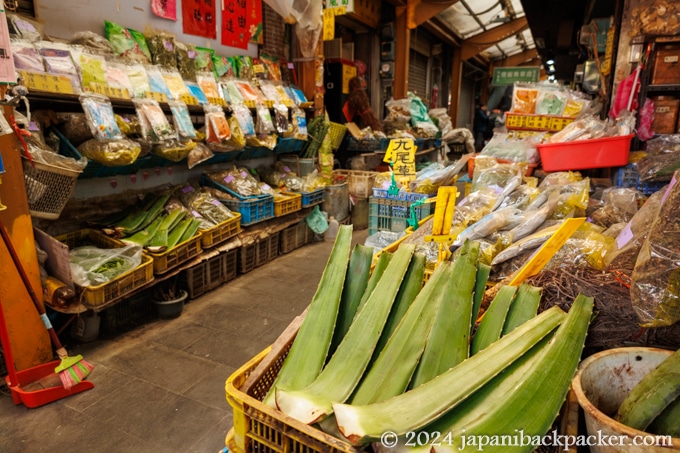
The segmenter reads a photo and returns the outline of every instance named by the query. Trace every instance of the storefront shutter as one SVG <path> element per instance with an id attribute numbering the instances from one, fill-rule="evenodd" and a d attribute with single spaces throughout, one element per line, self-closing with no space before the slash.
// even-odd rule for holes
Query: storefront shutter
<path id="1" fill-rule="evenodd" d="M 470 79 L 462 78 L 461 85 L 458 108 L 457 121 L 456 128 L 466 127 L 472 130 L 472 114 L 474 110 L 474 81 Z"/>
<path id="2" fill-rule="evenodd" d="M 427 91 L 427 75 L 428 57 L 412 49 L 409 61 L 408 86 L 408 90 L 417 94 L 422 99 L 429 98 L 429 94 Z"/>

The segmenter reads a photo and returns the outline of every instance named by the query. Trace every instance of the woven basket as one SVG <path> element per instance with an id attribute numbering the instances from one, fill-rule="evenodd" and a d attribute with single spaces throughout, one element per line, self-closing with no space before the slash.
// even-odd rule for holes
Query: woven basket
<path id="1" fill-rule="evenodd" d="M 61 212 L 68 201 L 75 187 L 80 171 L 63 168 L 39 162 L 31 163 L 24 158 L 23 165 L 25 182 L 30 214 L 34 217 L 54 220 L 59 218 Z"/>
<path id="2" fill-rule="evenodd" d="M 347 126 L 334 122 L 330 122 L 330 127 L 329 132 L 331 140 L 331 146 L 333 150 L 339 149 L 341 145 L 347 130 Z"/>

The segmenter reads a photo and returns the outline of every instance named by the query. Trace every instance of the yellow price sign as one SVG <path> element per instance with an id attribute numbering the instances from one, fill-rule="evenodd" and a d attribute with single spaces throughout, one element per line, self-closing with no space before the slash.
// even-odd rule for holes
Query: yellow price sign
<path id="1" fill-rule="evenodd" d="M 73 94 L 73 88 L 68 77 L 59 75 L 43 74 L 20 70 L 19 73 L 23 83 L 27 88 L 39 91 L 64 94 Z"/>
<path id="2" fill-rule="evenodd" d="M 328 41 L 333 40 L 335 36 L 335 17 L 334 8 L 329 9 L 323 9 L 323 40 Z"/>
<path id="3" fill-rule="evenodd" d="M 111 87 L 107 85 L 91 82 L 90 87 L 91 91 L 106 96 L 110 98 L 121 99 L 130 99 L 130 96 L 128 90 L 115 87 Z"/>
<path id="4" fill-rule="evenodd" d="M 416 179 L 416 174 L 415 155 L 417 148 L 412 139 L 391 139 L 390 141 L 383 161 L 392 163 L 392 170 L 395 174 L 395 178 L 404 179 L 411 181 Z"/>
<path id="5" fill-rule="evenodd" d="M 343 94 L 349 94 L 349 80 L 357 75 L 357 70 L 356 66 L 347 65 L 343 65 L 343 71 L 342 90 Z"/>
<path id="6" fill-rule="evenodd" d="M 164 93 L 148 91 L 144 93 L 144 97 L 148 99 L 152 99 L 155 100 L 160 103 L 166 103 L 168 102 L 168 98 L 166 94 Z"/>
<path id="7" fill-rule="evenodd" d="M 574 218 L 566 219 L 556 232 L 540 247 L 536 251 L 522 267 L 513 276 L 508 285 L 513 286 L 519 285 L 527 279 L 539 273 L 555 254 L 573 234 L 585 221 L 586 219 L 582 217 L 580 218 Z"/>
<path id="8" fill-rule="evenodd" d="M 347 14 L 347 7 L 345 6 L 339 6 L 341 7 L 337 7 L 331 8 L 331 9 L 336 16 L 339 15 L 343 15 Z"/>
<path id="9" fill-rule="evenodd" d="M 208 101 L 210 104 L 217 105 L 224 107 L 226 107 L 227 104 L 225 100 L 221 98 L 212 97 L 208 97 Z"/>
<path id="10" fill-rule="evenodd" d="M 253 65 L 254 74 L 264 73 L 265 71 L 264 65 L 262 64 L 257 64 Z"/>
<path id="11" fill-rule="evenodd" d="M 195 97 L 190 95 L 184 94 L 185 95 L 181 95 L 181 100 L 187 104 L 188 105 L 199 105 L 198 99 Z"/>

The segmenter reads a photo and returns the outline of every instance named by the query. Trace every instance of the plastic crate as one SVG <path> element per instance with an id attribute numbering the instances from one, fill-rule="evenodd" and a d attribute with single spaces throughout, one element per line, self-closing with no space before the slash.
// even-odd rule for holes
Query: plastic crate
<path id="1" fill-rule="evenodd" d="M 616 170 L 614 184 L 618 187 L 635 189 L 646 195 L 650 195 L 662 189 L 668 182 L 644 182 L 640 181 L 640 177 L 638 172 L 633 164 L 630 164 L 624 167 L 621 167 Z"/>
<path id="2" fill-rule="evenodd" d="M 344 138 L 347 130 L 346 126 L 340 123 L 330 122 L 329 134 L 331 141 L 331 149 L 335 150 L 339 149 L 342 144 Z"/>
<path id="3" fill-rule="evenodd" d="M 153 280 L 154 260 L 148 255 L 143 252 L 141 264 L 136 268 L 128 271 L 107 283 L 97 286 L 77 287 L 81 303 L 91 309 L 101 309 Z M 70 249 L 86 245 L 90 245 L 102 248 L 117 248 L 124 247 L 123 243 L 109 237 L 98 231 L 90 229 L 84 229 L 58 236 L 54 238 L 67 245 Z"/>
<path id="4" fill-rule="evenodd" d="M 153 260 L 153 270 L 154 274 L 163 274 L 199 255 L 202 251 L 201 246 L 202 234 L 198 233 L 191 238 L 182 242 L 175 246 L 161 253 L 151 253 Z"/>
<path id="5" fill-rule="evenodd" d="M 279 161 L 287 167 L 293 172 L 297 175 L 302 177 L 307 175 L 311 173 L 318 168 L 318 158 L 301 158 L 296 155 L 282 155 L 278 157 Z"/>
<path id="6" fill-rule="evenodd" d="M 124 298 L 115 304 L 105 309 L 100 312 L 100 336 L 113 336 L 134 328 L 153 318 L 155 314 L 151 294 L 152 289 L 148 289 L 128 298 Z"/>
<path id="7" fill-rule="evenodd" d="M 293 212 L 299 211 L 302 207 L 302 202 L 301 195 L 296 193 L 288 192 L 282 192 L 274 197 L 274 216 L 278 217 L 289 214 Z"/>
<path id="8" fill-rule="evenodd" d="M 203 249 L 212 247 L 238 234 L 241 230 L 240 222 L 241 218 L 241 213 L 234 213 L 236 217 L 225 221 L 207 230 L 203 230 L 201 233 L 201 245 Z"/>
<path id="9" fill-rule="evenodd" d="M 378 188 L 372 188 L 373 197 L 378 198 L 383 198 L 392 200 L 411 201 L 415 201 L 436 196 L 436 194 L 426 194 L 416 193 L 412 192 L 400 191 L 395 195 L 390 195 L 388 189 Z"/>
<path id="10" fill-rule="evenodd" d="M 634 135 L 629 135 L 561 143 L 538 144 L 537 148 L 540 154 L 543 171 L 560 171 L 577 170 L 623 166 L 627 165 L 630 151 L 630 143 Z"/>
<path id="11" fill-rule="evenodd" d="M 325 188 L 321 188 L 311 192 L 301 192 L 302 208 L 305 208 L 317 205 L 323 203 L 324 199 L 325 192 Z"/>
<path id="12" fill-rule="evenodd" d="M 238 273 L 238 249 L 232 249 L 219 255 L 223 262 L 222 268 L 223 272 L 223 282 L 225 283 L 235 279 Z"/>
<path id="13" fill-rule="evenodd" d="M 266 240 L 264 240 L 266 249 L 266 262 L 272 261 L 278 257 L 279 253 L 280 232 L 275 232 L 277 233 L 272 233 L 268 236 Z"/>
<path id="14" fill-rule="evenodd" d="M 238 250 L 238 272 L 242 274 L 248 273 L 253 270 L 256 266 L 256 258 L 259 244 L 260 243 L 256 242 L 251 244 L 241 246 Z"/>
<path id="15" fill-rule="evenodd" d="M 316 453 L 360 453 L 361 451 L 348 443 L 325 433 L 311 426 L 302 423 L 267 405 L 262 402 L 279 372 L 292 343 L 292 340 L 275 352 L 275 356 L 257 377 L 251 376 L 272 349 L 267 348 L 236 371 L 227 380 L 225 386 L 227 400 L 233 410 L 233 435 L 229 434 L 226 440 L 229 451 L 236 453 L 268 452 L 273 453 L 295 452 Z M 247 394 L 241 389 L 249 377 L 256 379 Z"/>
<path id="16" fill-rule="evenodd" d="M 207 261 L 203 261 L 185 271 L 182 276 L 181 283 L 182 288 L 187 291 L 189 299 L 194 299 L 205 293 L 208 289 L 208 274 L 207 269 L 208 265 Z"/>
<path id="17" fill-rule="evenodd" d="M 369 236 L 379 231 L 402 232 L 408 228 L 408 220 L 410 216 L 411 207 L 414 202 L 409 201 L 393 200 L 371 197 L 369 200 L 369 211 L 368 224 Z M 431 215 L 434 211 L 435 203 L 425 203 L 415 207 L 415 213 L 416 217 L 419 222 Z"/>
<path id="18" fill-rule="evenodd" d="M 380 173 L 373 171 L 351 170 L 333 170 L 333 180 L 341 178 L 347 181 L 349 185 L 349 194 L 355 197 L 364 199 L 371 196 L 376 176 Z"/>
<path id="19" fill-rule="evenodd" d="M 280 243 L 279 250 L 281 254 L 286 254 L 300 247 L 297 242 L 297 225 L 293 225 L 286 228 L 280 232 Z"/>
<path id="20" fill-rule="evenodd" d="M 207 186 L 213 187 L 230 195 L 233 199 L 220 199 L 220 201 L 230 209 L 241 214 L 241 218 L 240 222 L 241 226 L 248 226 L 274 217 L 274 197 L 271 195 L 261 195 L 253 197 L 244 197 L 232 191 L 226 187 L 214 181 L 204 174 L 201 179 L 201 184 Z"/>
<path id="21" fill-rule="evenodd" d="M 300 151 L 305 146 L 306 141 L 292 138 L 279 138 L 275 150 L 276 154 L 296 153 Z"/>

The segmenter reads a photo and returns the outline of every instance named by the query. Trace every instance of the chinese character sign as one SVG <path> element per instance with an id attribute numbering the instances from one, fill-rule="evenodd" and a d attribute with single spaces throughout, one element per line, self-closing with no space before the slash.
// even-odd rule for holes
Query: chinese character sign
<path id="1" fill-rule="evenodd" d="M 391 139 L 383 160 L 392 164 L 392 170 L 395 174 L 395 178 L 399 180 L 415 180 L 416 176 L 415 155 L 417 148 L 412 139 Z"/>
<path id="2" fill-rule="evenodd" d="M 242 0 L 224 0 L 222 14 L 222 44 L 226 46 L 247 49 L 251 37 L 256 40 L 261 38 L 262 8 L 261 0 L 254 1 Z"/>
<path id="3" fill-rule="evenodd" d="M 494 68 L 492 81 L 492 85 L 498 86 L 507 85 L 511 85 L 515 82 L 537 82 L 540 74 L 540 67 L 497 67 L 499 68 Z"/>
<path id="4" fill-rule="evenodd" d="M 153 14 L 159 17 L 166 19 L 173 20 L 177 21 L 176 7 L 177 9 L 176 0 L 151 0 L 151 7 Z"/>
<path id="5" fill-rule="evenodd" d="M 216 28 L 216 11 L 215 0 L 182 0 L 182 9 L 183 33 L 200 36 L 211 39 L 216 39 L 217 35 Z"/>

